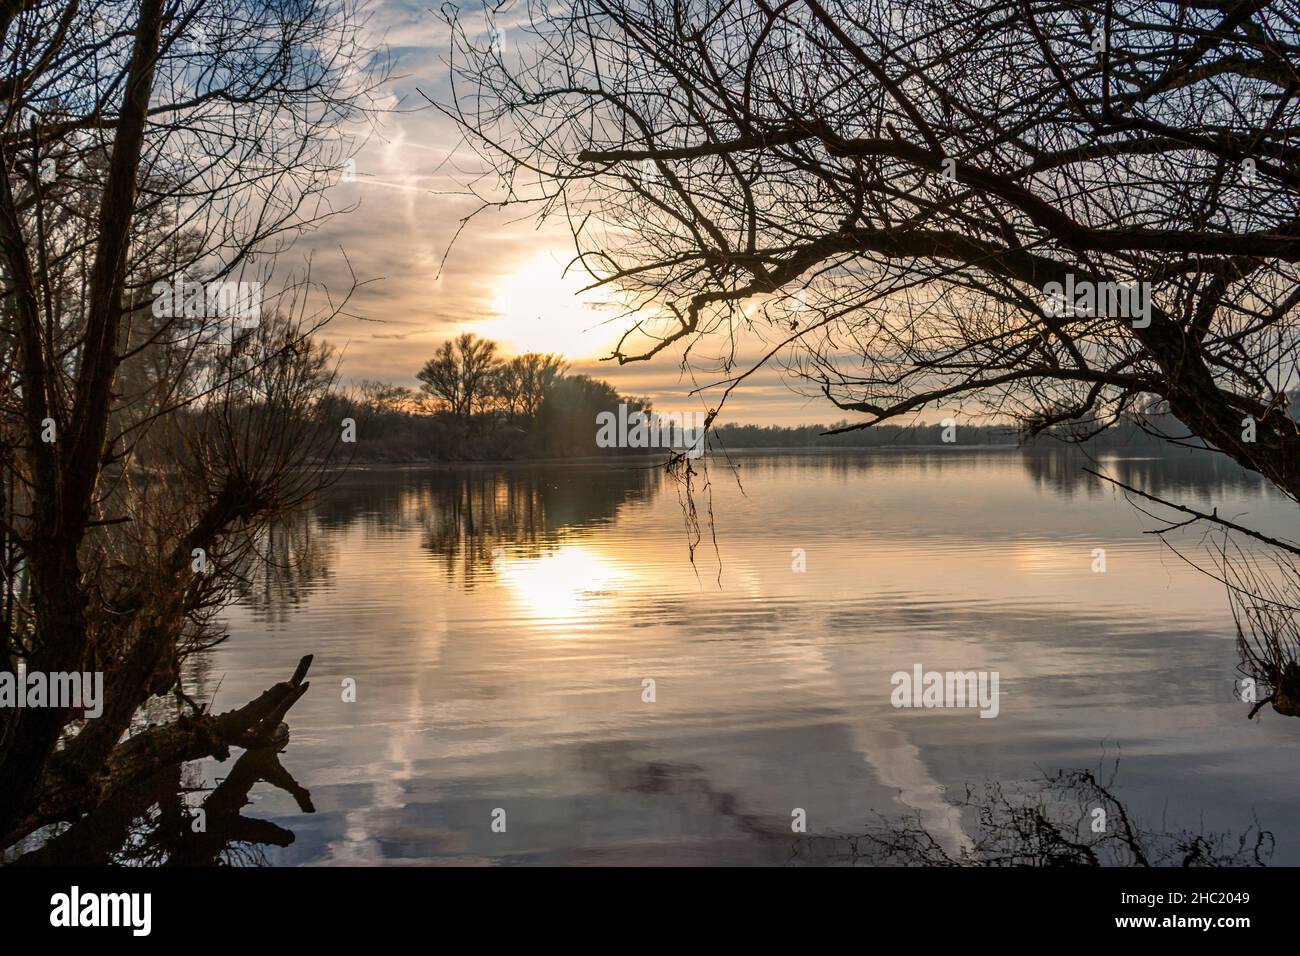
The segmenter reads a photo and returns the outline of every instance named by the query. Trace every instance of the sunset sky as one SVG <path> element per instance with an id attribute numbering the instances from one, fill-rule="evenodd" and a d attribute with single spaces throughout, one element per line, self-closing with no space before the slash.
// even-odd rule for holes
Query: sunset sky
<path id="1" fill-rule="evenodd" d="M 702 399 L 686 395 L 694 385 L 679 367 L 678 353 L 622 367 L 598 360 L 615 342 L 624 325 L 574 294 L 584 283 L 578 274 L 563 275 L 573 245 L 563 228 L 541 227 L 521 212 L 480 216 L 461 234 L 444 264 L 443 257 L 461 219 L 479 204 L 464 191 L 464 176 L 482 166 L 477 157 L 461 146 L 458 130 L 425 102 L 419 91 L 438 101 L 447 91 L 445 57 L 449 48 L 449 29 L 424 2 L 385 0 L 372 4 L 369 29 L 388 44 L 396 78 L 387 86 L 386 113 L 356 157 L 356 181 L 335 186 L 329 198 L 339 207 L 360 206 L 301 240 L 299 251 L 312 257 L 313 276 L 327 280 L 332 290 L 346 289 L 351 280 L 340 247 L 359 279 L 368 281 L 349 306 L 352 314 L 333 320 L 326 337 L 343 349 L 344 380 L 376 379 L 415 386 L 415 373 L 440 342 L 466 329 L 496 340 L 508 354 L 530 351 L 561 352 L 570 360 L 573 370 L 611 381 L 623 394 L 649 396 L 662 411 L 703 409 Z M 832 421 L 844 417 L 824 402 L 802 398 L 783 385 L 776 371 L 755 377 L 727 401 L 725 421 L 788 424 Z M 506 53 L 520 33 L 506 29 Z"/>

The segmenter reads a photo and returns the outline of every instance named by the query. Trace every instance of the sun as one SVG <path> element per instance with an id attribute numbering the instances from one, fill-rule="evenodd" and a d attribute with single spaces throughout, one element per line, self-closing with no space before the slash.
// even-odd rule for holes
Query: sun
<path id="1" fill-rule="evenodd" d="M 552 254 L 542 254 L 522 262 L 516 269 L 500 278 L 490 304 L 492 315 L 478 326 L 479 334 L 499 342 L 507 353 L 544 352 L 559 353 L 570 359 L 597 358 L 609 354 L 621 330 L 617 321 L 610 323 L 611 311 L 600 308 L 601 298 L 593 293 L 581 294 L 582 287 L 590 283 L 590 277 L 579 268 L 570 268 L 566 276 L 564 262 Z"/>

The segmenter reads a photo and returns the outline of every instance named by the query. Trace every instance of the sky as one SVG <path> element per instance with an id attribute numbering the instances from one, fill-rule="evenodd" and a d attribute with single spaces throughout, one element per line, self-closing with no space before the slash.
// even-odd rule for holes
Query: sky
<path id="1" fill-rule="evenodd" d="M 332 188 L 330 199 L 339 207 L 357 206 L 299 241 L 298 254 L 311 257 L 313 278 L 324 280 L 333 292 L 348 289 L 353 272 L 364 284 L 349 302 L 347 313 L 330 322 L 324 337 L 342 350 L 341 376 L 349 383 L 371 378 L 415 387 L 415 373 L 441 342 L 466 330 L 497 340 L 506 355 L 532 351 L 563 353 L 574 371 L 611 381 L 623 394 L 650 398 L 660 412 L 705 410 L 717 401 L 688 394 L 709 377 L 683 373 L 678 350 L 647 363 L 602 363 L 625 326 L 578 295 L 583 277 L 565 271 L 573 243 L 562 227 L 539 226 L 519 210 L 478 216 L 456 237 L 461 220 L 479 205 L 466 191 L 465 181 L 482 162 L 462 144 L 459 130 L 426 102 L 420 92 L 437 101 L 448 91 L 446 60 L 450 30 L 426 0 L 372 0 L 367 28 L 387 45 L 395 77 L 386 87 L 376 128 L 359 131 L 365 140 L 355 157 L 355 175 Z M 779 371 L 762 371 L 728 399 L 721 422 L 776 424 L 826 423 L 845 417 L 823 400 L 802 397 L 783 384 Z M 507 53 L 515 37 L 506 29 Z"/>

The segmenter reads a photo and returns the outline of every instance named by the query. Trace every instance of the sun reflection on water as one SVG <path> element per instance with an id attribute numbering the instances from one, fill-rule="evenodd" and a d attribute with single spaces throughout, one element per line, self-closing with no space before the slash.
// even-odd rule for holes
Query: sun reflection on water
<path id="1" fill-rule="evenodd" d="M 608 606 L 631 575 L 600 552 L 583 545 L 564 545 L 557 551 L 538 557 L 505 557 L 498 567 L 498 578 L 536 620 L 567 619 L 590 613 L 596 606 Z"/>

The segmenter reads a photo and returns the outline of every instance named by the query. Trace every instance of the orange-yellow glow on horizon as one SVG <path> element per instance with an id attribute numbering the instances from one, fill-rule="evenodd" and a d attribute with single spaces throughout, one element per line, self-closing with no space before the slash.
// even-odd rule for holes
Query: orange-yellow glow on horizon
<path id="1" fill-rule="evenodd" d="M 614 312 L 600 307 L 601 297 L 594 293 L 580 294 L 580 290 L 590 283 L 590 277 L 579 268 L 570 268 L 566 276 L 564 262 L 552 254 L 542 254 L 522 262 L 516 269 L 499 279 L 490 306 L 493 315 L 477 325 L 476 332 L 499 343 L 507 354 L 534 352 L 560 353 L 569 359 L 590 359 L 606 356 L 625 326 L 624 320 L 609 321 Z"/>

